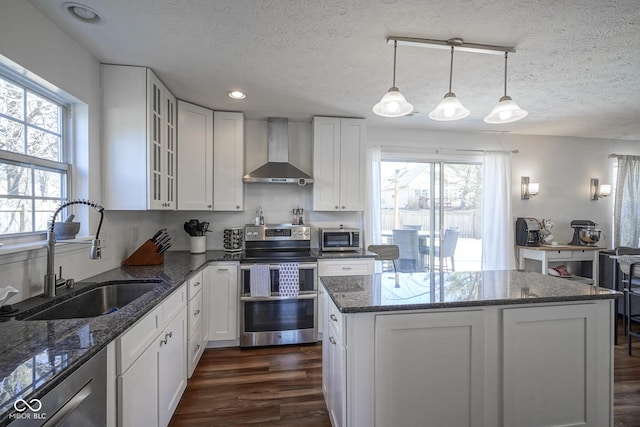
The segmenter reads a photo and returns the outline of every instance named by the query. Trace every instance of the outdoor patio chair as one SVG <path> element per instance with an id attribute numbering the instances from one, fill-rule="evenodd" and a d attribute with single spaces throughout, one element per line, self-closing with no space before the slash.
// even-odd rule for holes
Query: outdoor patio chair
<path id="1" fill-rule="evenodd" d="M 393 240 L 393 244 L 399 246 L 399 258 L 396 266 L 398 272 L 411 272 L 420 271 L 423 266 L 419 252 L 418 245 L 418 230 L 412 229 L 392 229 Z"/>
<path id="2" fill-rule="evenodd" d="M 455 265 L 454 256 L 459 236 L 459 232 L 458 229 L 452 228 L 445 229 L 442 245 L 443 270 L 455 271 Z M 427 246 L 421 249 L 423 256 L 426 256 L 427 261 L 426 263 L 429 268 L 429 261 L 430 248 Z M 439 260 L 441 247 L 439 246 L 435 246 L 434 251 L 434 257 Z M 450 259 L 450 267 L 448 266 Z"/>

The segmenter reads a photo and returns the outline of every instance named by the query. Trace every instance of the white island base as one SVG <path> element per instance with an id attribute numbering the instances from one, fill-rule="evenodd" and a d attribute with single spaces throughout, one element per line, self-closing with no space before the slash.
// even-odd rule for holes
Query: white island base
<path id="1" fill-rule="evenodd" d="M 613 299 L 602 299 L 548 303 L 514 304 L 415 310 L 341 313 L 325 290 L 325 330 L 323 346 L 323 386 L 333 426 L 408 427 L 412 426 L 447 427 L 477 426 L 496 427 L 587 426 L 600 427 L 613 425 Z"/>

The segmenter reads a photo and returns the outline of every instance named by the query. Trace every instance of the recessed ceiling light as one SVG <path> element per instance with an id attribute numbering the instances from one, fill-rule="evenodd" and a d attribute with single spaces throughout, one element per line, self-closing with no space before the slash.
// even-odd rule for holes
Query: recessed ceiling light
<path id="1" fill-rule="evenodd" d="M 88 23 L 96 24 L 100 23 L 104 23 L 104 20 L 97 11 L 85 5 L 79 3 L 71 2 L 67 2 L 62 5 L 63 9 L 72 16 L 77 19 L 83 22 Z"/>
<path id="2" fill-rule="evenodd" d="M 244 99 L 246 98 L 246 94 L 244 92 L 236 90 L 228 92 L 228 96 L 233 99 Z"/>

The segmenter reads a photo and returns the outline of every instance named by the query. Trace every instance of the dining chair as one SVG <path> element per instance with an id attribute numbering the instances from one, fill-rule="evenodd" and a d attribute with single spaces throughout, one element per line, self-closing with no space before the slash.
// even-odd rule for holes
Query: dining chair
<path id="1" fill-rule="evenodd" d="M 420 271 L 422 267 L 422 263 L 420 259 L 418 244 L 418 230 L 412 229 L 392 229 L 392 244 L 399 246 L 399 256 L 397 266 L 396 264 L 397 271 L 404 272 L 411 272 Z"/>
<path id="2" fill-rule="evenodd" d="M 627 336 L 628 342 L 628 354 L 632 355 L 632 337 L 640 337 L 640 330 L 632 330 L 631 326 L 632 322 L 640 322 L 640 313 L 633 313 L 631 309 L 631 297 L 640 297 L 640 257 L 636 256 L 640 254 L 640 248 L 620 247 L 616 249 L 617 260 L 622 276 L 621 283 L 623 287 L 624 300 L 623 315 L 623 327 Z"/>
<path id="3" fill-rule="evenodd" d="M 399 248 L 397 245 L 371 245 L 366 249 L 370 252 L 376 254 L 376 260 L 383 261 L 391 261 L 392 263 L 394 272 L 396 272 L 396 260 L 398 260 L 400 255 Z"/>
<path id="4" fill-rule="evenodd" d="M 455 271 L 455 264 L 454 257 L 459 235 L 459 230 L 456 228 L 449 228 L 445 230 L 442 243 L 442 246 L 436 245 L 434 248 L 434 257 L 439 259 L 442 251 L 443 264 L 444 270 Z M 424 246 L 421 251 L 423 256 L 425 256 L 428 261 L 429 259 L 430 250 L 429 246 Z M 450 259 L 450 270 L 448 267 L 449 261 Z M 429 263 L 427 260 L 427 268 L 429 267 Z"/>

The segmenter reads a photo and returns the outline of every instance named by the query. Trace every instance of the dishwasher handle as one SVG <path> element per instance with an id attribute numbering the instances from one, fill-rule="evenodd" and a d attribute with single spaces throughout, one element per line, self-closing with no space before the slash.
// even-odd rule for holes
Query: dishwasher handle
<path id="1" fill-rule="evenodd" d="M 92 392 L 91 388 L 92 378 L 66 403 L 52 416 L 41 426 L 44 427 L 51 427 L 56 426 L 60 423 L 78 407 L 90 396 Z"/>

